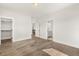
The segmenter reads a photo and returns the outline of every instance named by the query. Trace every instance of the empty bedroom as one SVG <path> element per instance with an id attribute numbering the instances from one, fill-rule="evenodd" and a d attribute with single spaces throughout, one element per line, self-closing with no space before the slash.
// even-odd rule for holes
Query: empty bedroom
<path id="1" fill-rule="evenodd" d="M 79 3 L 0 3 L 0 56 L 79 56 Z"/>

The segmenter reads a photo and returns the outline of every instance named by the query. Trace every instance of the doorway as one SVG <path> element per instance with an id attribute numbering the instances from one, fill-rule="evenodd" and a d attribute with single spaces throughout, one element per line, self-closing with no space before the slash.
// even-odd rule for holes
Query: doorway
<path id="1" fill-rule="evenodd" d="M 36 32 L 35 27 L 35 23 L 33 23 L 32 26 L 32 37 L 35 37 Z"/>
<path id="2" fill-rule="evenodd" d="M 12 43 L 12 19 L 8 18 L 1 17 L 1 46 L 3 44 Z"/>
<path id="3" fill-rule="evenodd" d="M 52 40 L 53 38 L 53 21 L 51 20 L 52 21 L 48 21 L 47 26 L 47 36 L 48 40 Z"/>

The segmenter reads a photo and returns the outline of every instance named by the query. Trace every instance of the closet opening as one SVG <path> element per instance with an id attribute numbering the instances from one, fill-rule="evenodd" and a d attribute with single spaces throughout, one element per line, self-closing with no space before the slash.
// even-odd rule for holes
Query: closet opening
<path id="1" fill-rule="evenodd" d="M 51 20 L 52 21 L 48 21 L 47 26 L 47 36 L 48 40 L 53 40 L 53 21 Z"/>
<path id="2" fill-rule="evenodd" d="M 7 44 L 12 43 L 12 19 L 8 18 L 1 17 L 1 46 L 3 44 Z"/>

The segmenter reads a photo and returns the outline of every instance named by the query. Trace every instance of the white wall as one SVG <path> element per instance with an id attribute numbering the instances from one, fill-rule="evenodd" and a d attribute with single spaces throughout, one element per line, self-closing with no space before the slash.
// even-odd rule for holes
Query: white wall
<path id="1" fill-rule="evenodd" d="M 54 27 L 53 25 L 53 40 L 57 42 L 71 46 L 79 48 L 79 7 L 78 9 L 79 5 L 74 5 L 76 6 L 72 6 L 63 10 L 62 10 L 57 14 L 59 15 L 56 15 L 53 23 Z"/>
<path id="2" fill-rule="evenodd" d="M 9 10 L 5 9 L 7 10 L 3 9 L 3 11 L 1 15 L 2 16 L 7 17 L 11 17 L 13 21 L 13 41 L 18 41 L 26 39 L 30 39 L 31 37 L 32 30 L 31 17 L 26 14 L 24 14 L 17 12 Z"/>
<path id="3" fill-rule="evenodd" d="M 40 24 L 40 38 L 47 39 L 47 23 L 42 23 L 44 24 Z"/>

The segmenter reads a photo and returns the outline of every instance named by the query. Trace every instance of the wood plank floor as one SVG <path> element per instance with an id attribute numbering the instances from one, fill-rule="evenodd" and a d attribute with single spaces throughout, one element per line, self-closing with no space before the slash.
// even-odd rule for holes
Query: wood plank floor
<path id="1" fill-rule="evenodd" d="M 49 40 L 46 40 L 38 38 L 32 38 L 34 39 L 30 39 L 17 42 L 13 43 L 8 42 L 4 43 L 0 46 L 0 56 L 51 56 L 49 54 L 43 51 L 43 49 L 46 49 L 51 48 L 51 45 L 49 44 L 53 43 Z"/>
<path id="2" fill-rule="evenodd" d="M 51 56 L 49 55 L 56 56 L 63 56 L 63 54 L 65 55 L 74 56 L 79 56 L 79 48 L 76 48 L 62 44 L 55 42 L 54 42 L 50 40 L 45 40 L 40 38 L 34 37 L 31 39 L 25 40 L 13 43 L 9 41 L 5 41 L 7 42 L 1 44 L 0 47 L 0 56 Z M 64 53 L 62 54 L 60 53 Z"/>
<path id="3" fill-rule="evenodd" d="M 52 48 L 48 48 L 50 49 L 43 49 L 43 51 L 44 51 L 50 55 L 53 56 L 68 56 L 68 55 L 57 50 Z"/>

